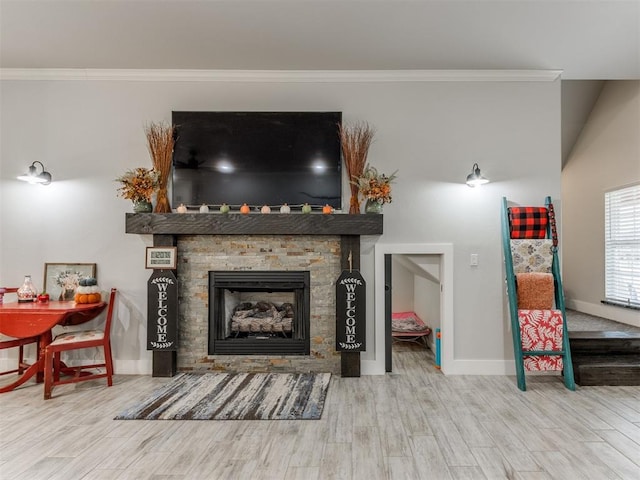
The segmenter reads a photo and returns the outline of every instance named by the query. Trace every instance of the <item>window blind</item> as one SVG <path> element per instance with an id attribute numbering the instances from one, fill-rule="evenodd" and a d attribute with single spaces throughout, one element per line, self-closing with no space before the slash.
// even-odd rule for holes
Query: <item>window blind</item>
<path id="1" fill-rule="evenodd" d="M 605 301 L 632 307 L 640 307 L 640 184 L 605 192 Z"/>

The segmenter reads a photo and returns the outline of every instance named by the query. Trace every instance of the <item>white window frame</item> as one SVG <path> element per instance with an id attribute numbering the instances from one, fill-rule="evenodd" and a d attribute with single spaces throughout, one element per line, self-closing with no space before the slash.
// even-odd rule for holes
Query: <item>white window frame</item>
<path id="1" fill-rule="evenodd" d="M 618 305 L 640 309 L 640 183 L 618 188 L 605 192 L 604 198 L 605 210 L 605 298 L 604 303 Z"/>

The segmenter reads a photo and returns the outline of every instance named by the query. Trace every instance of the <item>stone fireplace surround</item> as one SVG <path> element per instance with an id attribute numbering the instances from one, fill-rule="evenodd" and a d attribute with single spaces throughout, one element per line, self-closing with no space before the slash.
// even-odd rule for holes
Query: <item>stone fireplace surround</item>
<path id="1" fill-rule="evenodd" d="M 179 346 L 177 352 L 154 352 L 153 376 L 171 376 L 177 371 L 218 371 L 233 372 L 270 371 L 293 372 L 323 372 L 340 373 L 344 376 L 359 376 L 359 352 L 335 352 L 335 282 L 343 269 L 349 268 L 349 254 L 351 254 L 353 268 L 359 268 L 360 235 L 382 235 L 383 215 L 313 214 L 210 214 L 188 213 L 184 214 L 126 213 L 125 232 L 132 234 L 153 234 L 153 246 L 178 246 L 178 258 Z M 309 270 L 311 279 L 311 355 L 208 355 L 208 271 L 219 270 L 270 270 Z"/>
<path id="2" fill-rule="evenodd" d="M 335 352 L 335 302 L 332 290 L 340 272 L 340 237 L 330 236 L 317 238 L 309 235 L 285 236 L 255 235 L 214 236 L 192 236 L 180 236 L 178 240 L 179 336 L 178 369 L 182 371 L 212 370 L 230 372 L 263 371 L 307 372 L 311 371 L 339 373 L 340 356 Z M 209 288 L 208 283 L 209 271 L 275 270 L 310 271 L 310 355 L 208 355 Z"/>

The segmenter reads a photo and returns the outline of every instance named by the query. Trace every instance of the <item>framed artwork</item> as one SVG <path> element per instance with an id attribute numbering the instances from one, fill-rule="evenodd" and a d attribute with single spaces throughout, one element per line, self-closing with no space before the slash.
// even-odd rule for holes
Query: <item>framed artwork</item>
<path id="1" fill-rule="evenodd" d="M 45 263 L 43 288 L 50 296 L 51 300 L 73 300 L 81 278 L 96 277 L 96 263 Z"/>
<path id="2" fill-rule="evenodd" d="M 146 247 L 146 261 L 145 265 L 147 269 L 176 269 L 177 263 L 177 247 Z"/>

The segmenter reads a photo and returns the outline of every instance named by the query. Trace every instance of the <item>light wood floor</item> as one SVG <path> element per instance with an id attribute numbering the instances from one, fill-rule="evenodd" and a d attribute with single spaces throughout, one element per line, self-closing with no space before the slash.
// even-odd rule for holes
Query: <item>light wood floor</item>
<path id="1" fill-rule="evenodd" d="M 640 479 L 640 387 L 583 387 L 574 392 L 566 390 L 558 376 L 528 376 L 528 392 L 517 390 L 514 377 L 488 376 L 444 376 L 433 368 L 433 356 L 418 345 L 406 344 L 394 348 L 394 374 L 356 378 L 333 377 L 321 421 L 113 421 L 115 414 L 171 379 L 119 375 L 110 389 L 100 380 L 55 388 L 53 400 L 43 401 L 41 385 L 32 384 L 0 396 L 0 479 L 138 479 L 471 479 Z"/>

